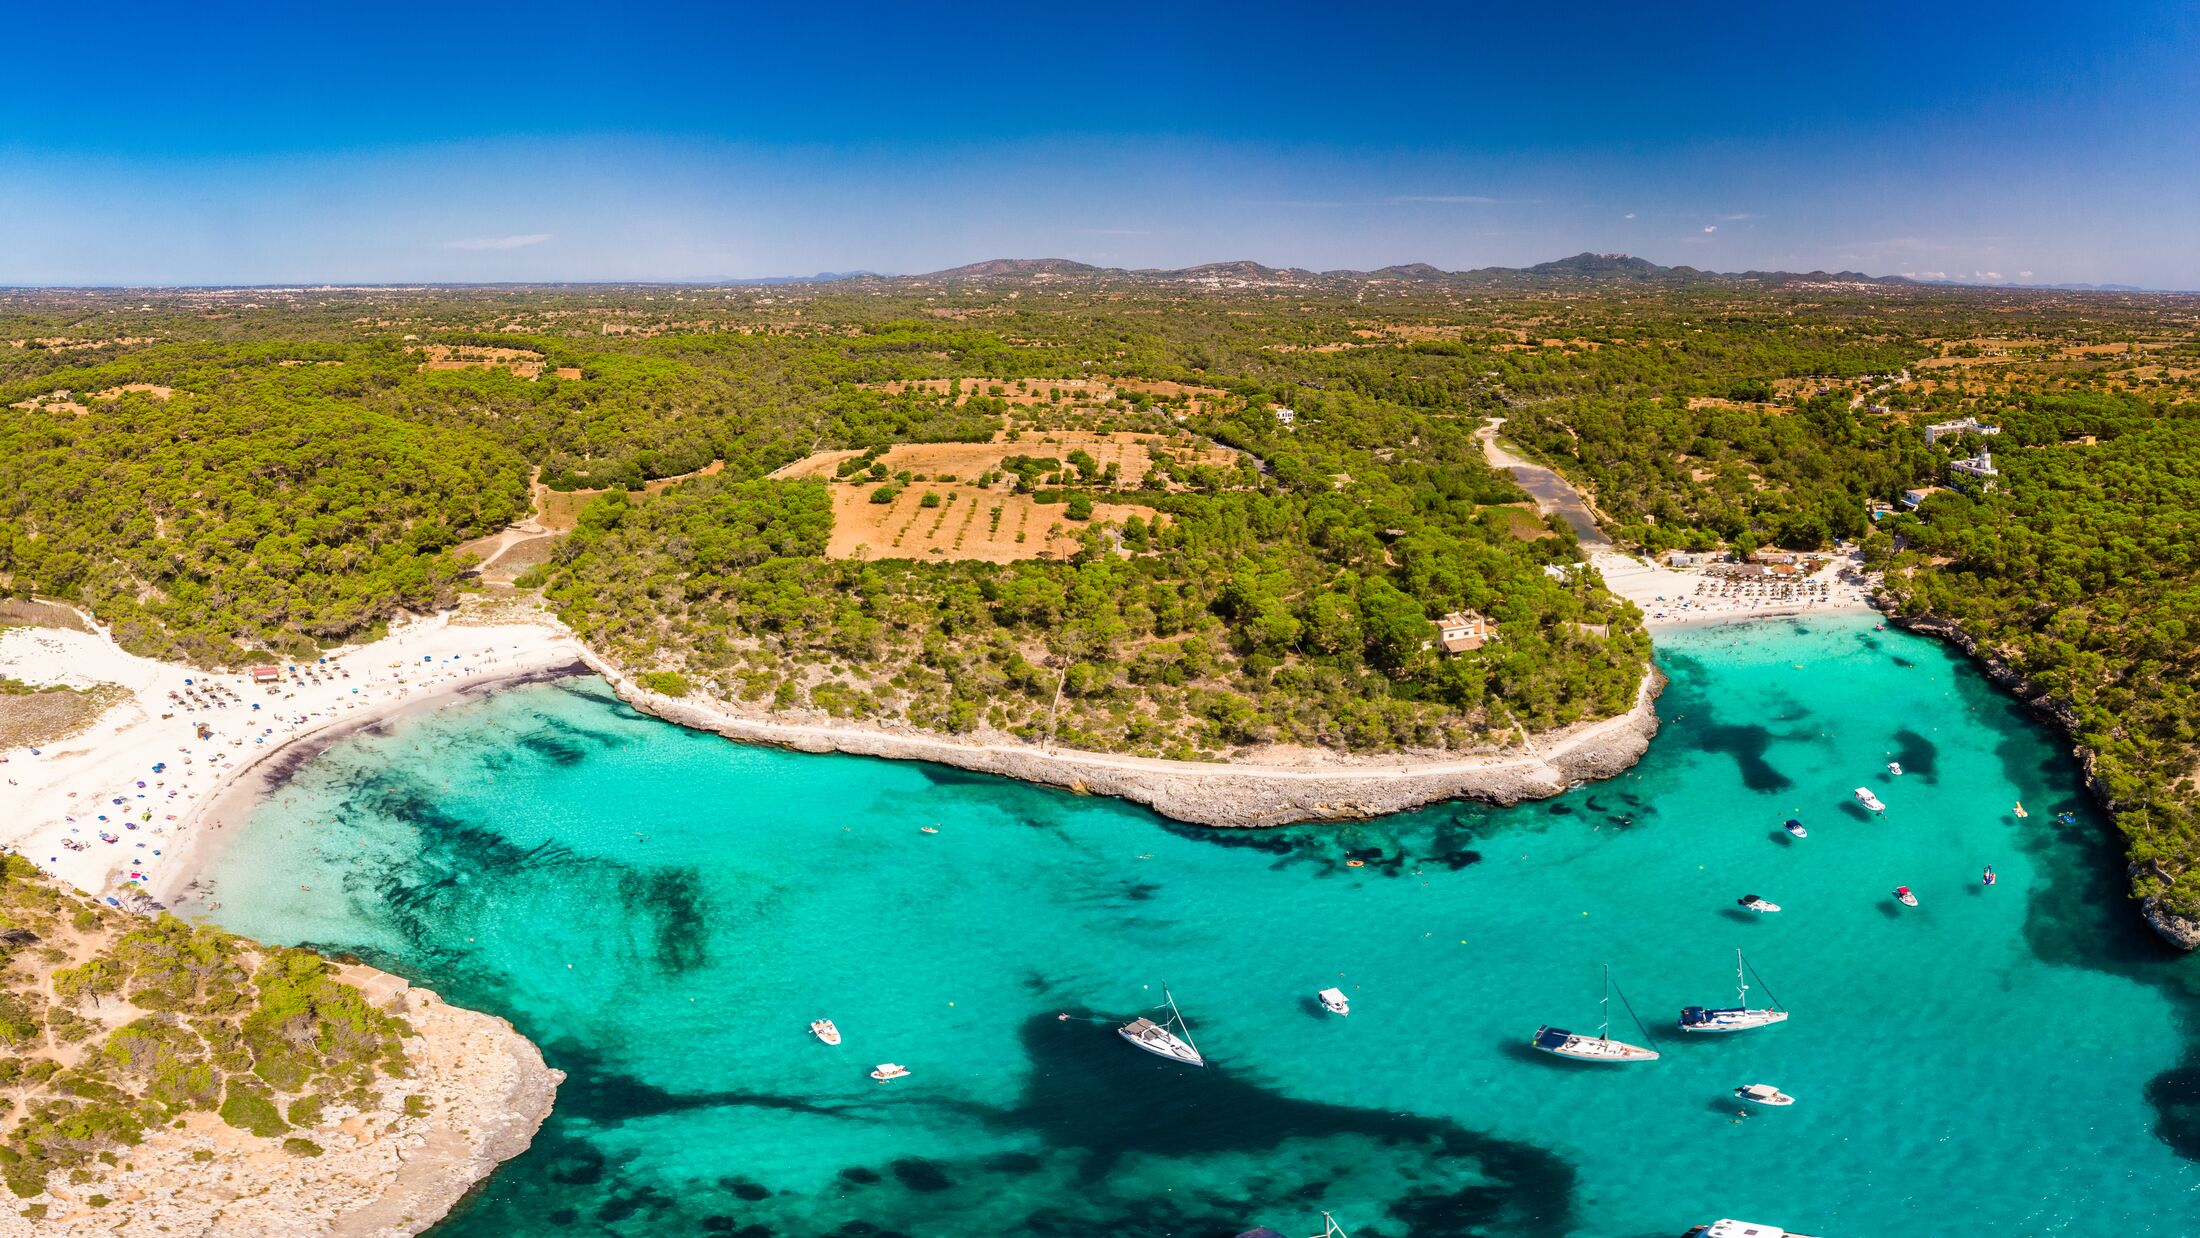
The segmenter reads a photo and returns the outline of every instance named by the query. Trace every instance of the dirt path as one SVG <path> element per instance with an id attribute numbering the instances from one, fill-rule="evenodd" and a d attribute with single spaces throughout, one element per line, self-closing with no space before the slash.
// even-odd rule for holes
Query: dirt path
<path id="1" fill-rule="evenodd" d="M 1488 463 L 1493 467 L 1506 470 L 1534 499 L 1539 510 L 1547 515 L 1555 511 L 1572 527 L 1584 548 L 1593 552 L 1613 550 L 1615 544 L 1603 533 L 1593 507 L 1586 498 L 1556 471 L 1520 458 L 1498 444 L 1497 435 L 1505 419 L 1495 418 L 1476 431 Z"/>

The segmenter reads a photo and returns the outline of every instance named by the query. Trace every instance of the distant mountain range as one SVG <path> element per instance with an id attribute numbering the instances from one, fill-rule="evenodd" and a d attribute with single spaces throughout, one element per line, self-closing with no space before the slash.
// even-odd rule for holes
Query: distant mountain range
<path id="1" fill-rule="evenodd" d="M 2128 285 L 2060 284 L 2049 285 L 1983 284 L 1893 276 L 1874 276 L 1855 271 L 1771 271 L 1713 272 L 1689 266 L 1664 266 L 1626 253 L 1586 253 L 1525 267 L 1487 267 L 1452 272 L 1421 262 L 1388 266 L 1371 271 L 1276 268 L 1245 259 L 1174 269 L 1103 267 L 1063 258 L 997 258 L 919 275 L 887 276 L 865 271 L 738 281 L 751 284 L 803 284 L 871 280 L 901 283 L 1010 284 L 1050 281 L 1193 284 L 1211 287 L 1303 287 L 1323 284 L 1386 282 L 1436 286 L 1527 287 L 1634 284 L 1668 287 L 1736 285 L 1870 285 L 2071 291 L 2146 292 Z"/>
<path id="2" fill-rule="evenodd" d="M 1427 263 L 1393 265 L 1370 271 L 1348 269 L 1316 271 L 1303 268 L 1278 268 L 1247 260 L 1212 263 L 1177 269 L 1102 267 L 1063 258 L 1007 258 L 987 260 L 925 274 L 892 278 L 909 281 L 947 283 L 1005 283 L 1058 280 L 1189 283 L 1216 286 L 1301 286 L 1338 281 L 1478 285 L 1529 285 L 1632 282 L 1665 285 L 1733 283 L 1851 283 L 1912 284 L 1918 282 L 1898 276 L 1875 277 L 1852 271 L 1714 273 L 1687 266 L 1668 267 L 1626 254 L 1586 253 L 1522 268 L 1491 267 L 1449 272 Z M 888 278 L 857 273 L 841 277 L 817 276 L 815 282 L 835 278 Z"/>

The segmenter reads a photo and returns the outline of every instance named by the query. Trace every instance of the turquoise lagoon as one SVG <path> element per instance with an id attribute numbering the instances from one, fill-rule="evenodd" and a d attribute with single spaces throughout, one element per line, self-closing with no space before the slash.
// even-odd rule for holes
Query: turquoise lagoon
<path id="1" fill-rule="evenodd" d="M 1307 1235 L 1328 1209 L 1358 1238 L 1456 1235 L 1676 1235 L 1693 1222 L 1733 1215 L 1838 1238 L 1911 1233 L 2189 1235 L 2200 1223 L 2200 1060 L 2193 1047 L 2200 970 L 2153 941 L 2125 901 L 2114 850 L 2056 739 L 1941 646 L 1851 616 L 1680 630 L 1661 637 L 1664 729 L 1635 771 L 1548 802 L 1498 809 L 1461 803 L 1354 825 L 1229 832 L 1177 826 L 1133 807 L 927 766 L 746 748 L 639 716 L 587 677 L 519 687 L 344 739 L 297 770 L 209 873 L 225 928 L 355 953 L 468 1005 L 507 1016 L 570 1076 L 538 1141 L 437 1231 L 437 1235 L 1228 1235 L 1256 1224 Z M 1605 963 L 1666 1054 L 1657 1064 L 1603 1069 L 1527 1051 L 1539 1023 L 1593 1031 Z M 1737 946 L 1794 1016 L 1786 1025 L 1730 1037 L 1684 1039 L 1671 1029 L 1680 1006 L 1730 1002 Z M 1167 982 L 1214 1067 L 1190 1070 L 1135 1052 L 1112 1027 L 1158 1001 Z M 1800 1103 L 1743 1114 L 1730 1089 L 1776 1083 Z M 1334 984 L 1351 995 L 1348 1019 L 1321 1013 L 1312 994 Z M 1888 802 L 1883 820 L 1851 806 L 1864 783 Z M 805 1031 L 833 1017 L 847 1042 L 828 1049 Z M 1744 892 L 1783 904 L 1771 917 L 1735 908 Z M 914 1072 L 883 1086 L 866 1073 L 885 1060 Z M 1638 1036 L 1615 1000 L 1615 1035 Z"/>

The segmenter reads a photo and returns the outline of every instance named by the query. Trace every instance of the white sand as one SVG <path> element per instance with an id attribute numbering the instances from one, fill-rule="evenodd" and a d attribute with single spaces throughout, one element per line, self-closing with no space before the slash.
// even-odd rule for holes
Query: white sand
<path id="1" fill-rule="evenodd" d="M 1649 627 L 1867 609 L 1874 585 L 1862 577 L 1860 559 L 1838 556 L 1815 574 L 1766 579 L 1755 590 L 1736 588 L 1721 592 L 1721 582 L 1701 571 L 1670 568 L 1631 555 L 1602 551 L 1591 558 L 1611 591 L 1636 603 Z M 1786 581 L 1795 595 L 1783 598 L 1772 581 Z M 1822 596 L 1816 591 L 1819 584 L 1827 586 Z"/>
<path id="2" fill-rule="evenodd" d="M 0 843 L 88 893 L 126 904 L 145 891 L 158 896 L 181 888 L 220 793 L 274 753 L 329 728 L 366 722 L 455 689 L 576 662 L 579 643 L 554 622 L 473 624 L 442 614 L 406 624 L 374 644 L 331 651 L 322 662 L 271 661 L 284 670 L 279 687 L 255 686 L 246 673 L 210 674 L 125 653 L 105 631 L 89 634 L 49 628 L 12 628 L 0 633 L 0 673 L 33 684 L 117 684 L 133 693 L 76 737 L 43 747 L 0 750 Z M 201 722 L 212 729 L 207 740 L 195 736 Z M 203 704 L 193 708 L 186 694 L 195 691 Z"/>

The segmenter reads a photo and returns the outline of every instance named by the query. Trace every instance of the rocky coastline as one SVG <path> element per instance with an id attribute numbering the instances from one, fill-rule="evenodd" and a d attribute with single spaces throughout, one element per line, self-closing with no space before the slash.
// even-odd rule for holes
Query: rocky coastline
<path id="1" fill-rule="evenodd" d="M 1934 615 L 1908 615 L 1883 600 L 1877 602 L 1889 622 L 1905 630 L 1942 639 L 1960 649 L 1977 664 L 1990 680 L 2019 699 L 2027 708 L 2055 723 L 2070 740 L 2070 751 L 2083 770 L 2088 791 L 2103 810 L 2113 814 L 2121 808 L 2097 770 L 2097 754 L 2077 740 L 2077 717 L 2071 705 L 2042 689 L 1999 655 L 1983 650 L 1976 639 L 1956 622 Z M 2156 897 L 2139 897 L 2141 916 L 2166 943 L 2188 952 L 2200 947 L 2200 919 L 2188 917 L 2164 907 Z M 2135 866 L 2130 873 L 2136 878 L 2139 871 Z"/>
<path id="2" fill-rule="evenodd" d="M 1467 755 L 1429 752 L 1370 757 L 1324 754 L 1255 752 L 1238 761 L 1205 763 L 1046 748 L 1003 735 L 955 736 L 846 721 L 811 724 L 739 713 L 720 704 L 668 696 L 643 688 L 591 651 L 584 658 L 628 705 L 663 720 L 744 742 L 814 753 L 837 753 L 923 761 L 1132 801 L 1177 821 L 1224 828 L 1256 828 L 1310 821 L 1362 819 L 1462 798 L 1503 805 L 1554 796 L 1574 785 L 1619 774 L 1640 759 L 1659 726 L 1654 704 L 1665 680 L 1654 668 L 1647 670 L 1633 706 L 1623 714 L 1532 736 L 1516 748 Z"/>

